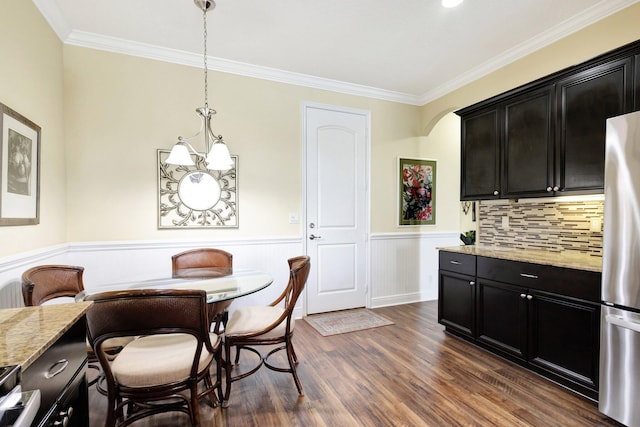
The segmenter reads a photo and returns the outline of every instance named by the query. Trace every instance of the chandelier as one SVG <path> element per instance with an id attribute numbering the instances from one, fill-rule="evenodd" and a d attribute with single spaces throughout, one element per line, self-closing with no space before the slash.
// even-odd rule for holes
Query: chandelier
<path id="1" fill-rule="evenodd" d="M 230 170 L 233 166 L 233 161 L 230 156 L 229 151 L 223 139 L 222 135 L 216 135 L 211 128 L 211 117 L 216 114 L 216 111 L 208 106 L 208 78 L 207 55 L 207 22 L 206 18 L 208 10 L 213 10 L 216 6 L 214 0 L 194 0 L 195 5 L 203 11 L 204 57 L 204 107 L 197 108 L 196 112 L 199 116 L 201 120 L 200 130 L 193 136 L 186 138 L 179 136 L 178 141 L 174 146 L 164 163 L 186 166 L 192 166 L 195 164 L 193 160 L 192 155 L 205 160 L 208 169 L 215 170 Z M 205 150 L 202 154 L 193 148 L 189 141 L 198 136 L 204 132 Z"/>

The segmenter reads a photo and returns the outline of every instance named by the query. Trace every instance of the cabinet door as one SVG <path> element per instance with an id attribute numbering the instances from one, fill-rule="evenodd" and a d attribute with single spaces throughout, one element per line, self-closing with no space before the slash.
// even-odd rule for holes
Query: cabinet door
<path id="1" fill-rule="evenodd" d="M 529 302 L 530 324 L 530 363 L 553 373 L 560 375 L 589 388 L 597 390 L 599 358 L 600 305 L 583 302 L 542 293 L 530 292 L 533 297 Z"/>
<path id="2" fill-rule="evenodd" d="M 480 342 L 523 360 L 526 358 L 527 308 L 526 289 L 500 283 L 485 280 L 478 278 L 477 338 Z"/>
<path id="3" fill-rule="evenodd" d="M 471 337 L 473 336 L 474 324 L 475 278 L 471 276 L 440 270 L 439 275 L 438 321 L 449 329 Z"/>
<path id="4" fill-rule="evenodd" d="M 505 197 L 541 195 L 553 191 L 554 159 L 552 123 L 553 103 L 553 85 L 534 92 L 528 92 L 505 103 L 504 111 L 505 129 L 503 145 L 504 161 L 504 167 L 502 179 L 502 196 Z"/>
<path id="5" fill-rule="evenodd" d="M 560 81 L 557 86 L 558 103 L 557 146 L 557 155 L 560 160 L 556 171 L 559 181 L 560 190 L 566 192 L 575 192 L 602 191 L 604 186 L 604 164 L 606 119 L 631 111 L 633 98 L 632 93 L 632 58 L 624 58 L 595 67 Z"/>
<path id="6" fill-rule="evenodd" d="M 634 82 L 633 86 L 635 87 L 635 94 L 634 98 L 635 100 L 633 108 L 633 111 L 640 111 L 640 54 L 636 54 L 634 58 L 635 58 L 635 71 Z"/>
<path id="7" fill-rule="evenodd" d="M 500 189 L 499 179 L 500 173 L 499 159 L 500 155 L 500 144 L 499 111 L 497 105 L 463 117 L 461 123 L 462 152 L 461 167 L 461 200 L 498 198 Z"/>

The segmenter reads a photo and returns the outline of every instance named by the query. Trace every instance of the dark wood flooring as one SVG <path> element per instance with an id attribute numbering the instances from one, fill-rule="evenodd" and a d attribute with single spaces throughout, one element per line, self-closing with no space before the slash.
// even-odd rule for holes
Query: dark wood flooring
<path id="1" fill-rule="evenodd" d="M 598 412 L 596 404 L 532 373 L 443 332 L 443 327 L 437 323 L 437 302 L 426 302 L 375 309 L 376 313 L 395 321 L 394 325 L 327 337 L 323 337 L 304 321 L 296 321 L 295 347 L 300 360 L 298 371 L 306 394 L 300 398 L 290 375 L 262 369 L 256 374 L 234 384 L 228 409 L 212 408 L 203 402 L 201 410 L 202 426 L 495 426 L 617 426 L 615 422 Z M 91 426 L 103 426 L 107 400 L 92 387 L 90 391 L 90 410 Z M 140 421 L 137 426 L 185 426 L 189 423 L 185 414 L 166 414 Z M 241 367 L 251 362 L 241 358 Z"/>

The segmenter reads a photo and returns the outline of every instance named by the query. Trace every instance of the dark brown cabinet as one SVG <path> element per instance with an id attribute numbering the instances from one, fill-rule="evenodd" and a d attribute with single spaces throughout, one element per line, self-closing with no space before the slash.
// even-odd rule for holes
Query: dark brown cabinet
<path id="1" fill-rule="evenodd" d="M 562 192 L 573 192 L 604 191 L 604 167 L 606 119 L 632 111 L 633 93 L 632 89 L 633 73 L 633 58 L 629 57 L 609 62 L 572 75 L 557 82 L 558 111 L 557 156 L 559 160 L 559 180 L 557 184 Z"/>
<path id="2" fill-rule="evenodd" d="M 478 327 L 477 340 L 499 351 L 509 354 L 522 360 L 526 360 L 527 352 L 526 346 L 527 328 L 526 303 L 521 297 L 527 291 L 522 288 L 485 280 L 480 280 L 478 287 Z"/>
<path id="3" fill-rule="evenodd" d="M 475 336 L 475 302 L 476 298 L 475 291 L 476 257 L 471 255 L 454 253 L 441 251 L 439 255 L 439 305 L 438 318 L 439 322 L 448 328 L 455 330 L 459 333 L 471 337 Z"/>
<path id="4" fill-rule="evenodd" d="M 40 427 L 58 426 L 85 427 L 89 425 L 88 406 L 88 396 L 86 376 L 87 351 L 86 346 L 86 323 L 84 315 L 33 363 L 22 374 L 21 384 L 24 390 L 41 390 L 41 404 L 33 425 Z"/>
<path id="5" fill-rule="evenodd" d="M 600 294 L 600 273 L 477 256 L 475 264 L 475 276 L 459 271 L 452 271 L 451 261 L 460 261 L 451 255 L 466 255 L 440 251 L 439 298 L 439 322 L 444 325 L 447 331 L 517 363 L 592 399 L 597 399 L 598 386 Z M 466 259 L 466 264 L 471 265 L 473 261 Z"/>
<path id="6" fill-rule="evenodd" d="M 640 41 L 614 51 L 458 111 L 461 118 L 461 200 L 536 197 L 553 195 L 601 193 L 604 186 L 604 152 L 606 119 L 640 108 Z"/>
<path id="7" fill-rule="evenodd" d="M 503 162 L 504 168 L 502 178 L 502 197 L 508 198 L 527 197 L 532 197 L 536 195 L 546 195 L 554 190 L 554 162 L 553 113 L 554 89 L 552 85 L 531 92 L 527 92 L 504 102 L 504 128 L 503 147 L 504 157 Z"/>
<path id="8" fill-rule="evenodd" d="M 461 162 L 462 173 L 461 182 L 461 199 L 478 198 L 485 199 L 498 198 L 500 193 L 500 112 L 498 106 L 491 106 L 462 118 L 462 150 L 463 154 Z"/>
<path id="9" fill-rule="evenodd" d="M 529 328 L 528 359 L 529 363 L 546 372 L 561 382 L 565 378 L 580 387 L 583 393 L 595 398 L 598 387 L 600 305 L 596 304 L 530 290 L 528 296 L 532 297 L 528 302 L 528 320 Z"/>

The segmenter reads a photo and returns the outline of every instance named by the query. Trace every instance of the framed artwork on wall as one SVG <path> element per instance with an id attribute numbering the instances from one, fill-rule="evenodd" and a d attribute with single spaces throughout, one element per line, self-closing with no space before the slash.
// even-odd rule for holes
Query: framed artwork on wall
<path id="1" fill-rule="evenodd" d="M 398 162 L 399 180 L 399 196 L 398 198 L 399 226 L 425 225 L 435 225 L 436 217 L 436 160 L 404 158 L 399 158 Z"/>
<path id="2" fill-rule="evenodd" d="M 0 203 L 0 226 L 31 225 L 39 224 L 40 160 L 40 142 L 41 128 L 31 121 L 3 104 L 0 104 Z"/>
<path id="3" fill-rule="evenodd" d="M 237 174 L 238 164 L 238 156 L 232 155 L 233 165 L 231 169 L 224 171 L 211 170 L 207 169 L 204 159 L 193 155 L 195 166 L 181 166 L 164 163 L 171 150 L 158 149 L 157 153 L 158 163 L 158 229 L 195 228 L 238 228 L 238 194 L 237 190 L 238 180 Z"/>

